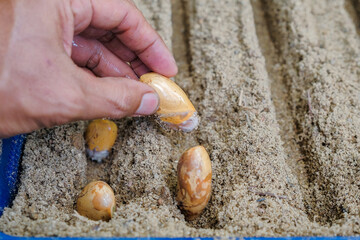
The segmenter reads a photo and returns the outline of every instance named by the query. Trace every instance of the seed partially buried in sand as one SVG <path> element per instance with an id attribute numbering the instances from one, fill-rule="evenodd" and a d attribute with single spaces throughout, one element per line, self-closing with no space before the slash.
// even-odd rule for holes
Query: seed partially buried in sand
<path id="1" fill-rule="evenodd" d="M 112 121 L 104 119 L 99 119 L 91 121 L 88 126 L 85 134 L 85 138 L 87 146 L 86 150 L 87 154 L 91 159 L 95 161 L 100 162 L 109 155 L 111 149 L 114 144 L 117 137 L 117 128 L 116 124 Z"/>
<path id="2" fill-rule="evenodd" d="M 95 181 L 88 184 L 81 192 L 77 201 L 77 210 L 80 215 L 85 216 L 93 220 L 103 220 L 107 221 L 111 219 L 116 207 L 116 203 L 114 193 L 110 186 L 106 183 L 102 181 Z"/>
<path id="3" fill-rule="evenodd" d="M 159 116 L 160 120 L 170 127 L 176 130 L 182 130 L 188 132 L 195 130 L 199 123 L 199 118 L 195 109 L 193 105 L 183 90 L 174 82 L 168 78 L 156 73 L 148 73 L 140 76 L 140 81 L 145 83 L 152 87 L 158 93 L 160 100 L 159 110 L 155 114 Z"/>
<path id="4" fill-rule="evenodd" d="M 181 157 L 178 164 L 177 168 L 178 182 L 178 188 L 177 201 L 179 202 L 179 206 L 182 210 L 187 220 L 193 220 L 200 215 L 203 210 L 206 206 L 210 198 L 211 194 L 211 181 L 212 175 L 211 162 L 208 154 L 204 147 L 200 146 L 196 146 L 187 150 Z"/>

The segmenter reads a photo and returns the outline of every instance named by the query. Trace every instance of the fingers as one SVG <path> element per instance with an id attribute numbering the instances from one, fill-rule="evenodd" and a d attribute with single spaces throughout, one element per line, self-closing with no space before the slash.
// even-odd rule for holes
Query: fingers
<path id="1" fill-rule="evenodd" d="M 73 61 L 80 67 L 86 67 L 94 72 L 98 76 L 103 77 L 107 76 L 118 77 L 125 77 L 134 79 L 138 79 L 134 72 L 129 65 L 121 60 L 112 53 L 106 48 L 97 40 L 87 39 L 79 36 L 75 36 L 73 41 L 72 56 Z"/>
<path id="2" fill-rule="evenodd" d="M 134 71 L 137 75 L 138 76 L 140 76 L 146 73 L 150 72 L 150 70 L 140 59 L 136 58 L 135 60 L 130 63 L 131 66 Z"/>
<path id="3" fill-rule="evenodd" d="M 85 102 L 83 102 L 84 106 L 80 109 L 84 109 L 75 116 L 75 119 L 91 119 L 107 117 L 114 118 L 121 118 L 126 116 L 141 115 L 148 115 L 153 114 L 157 110 L 159 103 L 159 98 L 155 91 L 147 85 L 135 80 L 124 78 L 118 78 L 106 77 L 101 79 L 93 77 L 79 68 L 79 73 L 75 73 L 78 77 L 78 81 L 82 86 Z"/>
<path id="4" fill-rule="evenodd" d="M 127 62 L 131 62 L 135 60 L 137 57 L 137 55 L 127 47 L 117 38 L 114 38 L 110 41 L 106 42 L 102 41 L 105 47 L 107 48 L 117 56 L 123 60 Z"/>
<path id="5" fill-rule="evenodd" d="M 137 56 L 137 55 L 128 48 L 123 44 L 120 42 L 118 38 L 113 38 L 111 41 L 107 42 L 103 42 L 104 46 L 107 48 L 117 56 L 122 59 L 122 60 L 130 63 L 131 67 L 135 73 L 139 76 L 140 76 L 151 71 Z"/>
<path id="6" fill-rule="evenodd" d="M 137 55 L 128 48 L 122 43 L 121 43 L 119 39 L 114 36 L 111 32 L 103 30 L 99 30 L 92 28 L 88 28 L 83 32 L 81 34 L 82 37 L 95 38 L 100 42 L 112 53 L 118 57 L 125 62 L 129 63 L 134 72 L 139 76 L 144 74 L 150 72 L 150 70 L 137 56 Z"/>
<path id="7" fill-rule="evenodd" d="M 140 60 L 149 68 L 154 71 L 170 77 L 176 75 L 177 69 L 174 58 L 160 37 L 147 22 L 139 10 L 132 4 L 128 1 L 108 0 L 109 1 L 95 0 L 90 1 L 84 0 L 72 0 L 72 9 L 74 14 L 75 28 L 75 32 L 82 32 L 86 27 L 90 26 L 97 29 L 101 29 L 111 31 L 115 33 L 120 42 L 137 55 Z"/>

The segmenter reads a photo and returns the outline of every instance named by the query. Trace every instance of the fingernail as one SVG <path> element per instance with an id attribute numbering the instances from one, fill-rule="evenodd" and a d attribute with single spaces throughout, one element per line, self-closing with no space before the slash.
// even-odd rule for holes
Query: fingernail
<path id="1" fill-rule="evenodd" d="M 157 94 L 153 93 L 147 93 L 143 95 L 140 106 L 139 107 L 134 114 L 135 115 L 150 115 L 154 113 L 155 113 L 158 108 L 159 102 L 159 98 Z"/>

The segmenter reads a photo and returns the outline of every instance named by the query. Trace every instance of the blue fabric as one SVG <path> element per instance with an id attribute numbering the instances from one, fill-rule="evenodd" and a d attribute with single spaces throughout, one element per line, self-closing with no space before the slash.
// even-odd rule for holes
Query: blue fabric
<path id="1" fill-rule="evenodd" d="M 4 208 L 10 205 L 15 195 L 16 191 L 17 184 L 18 178 L 18 169 L 23 145 L 26 135 L 18 135 L 4 140 L 2 140 L 2 153 L 0 157 L 0 216 L 2 215 Z"/>

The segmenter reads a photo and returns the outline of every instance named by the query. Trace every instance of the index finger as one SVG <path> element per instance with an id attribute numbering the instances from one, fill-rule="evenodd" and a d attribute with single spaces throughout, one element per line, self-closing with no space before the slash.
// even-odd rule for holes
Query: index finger
<path id="1" fill-rule="evenodd" d="M 112 31 L 122 43 L 137 55 L 145 65 L 153 71 L 169 77 L 176 75 L 177 71 L 177 67 L 174 59 L 172 55 L 161 38 L 145 19 L 141 12 L 137 9 L 135 5 L 129 1 L 123 0 L 109 0 L 105 1 L 101 0 L 73 0 L 71 3 L 72 10 L 74 15 L 74 20 L 75 32 L 80 32 L 84 30 L 89 26 L 99 29 L 102 29 Z"/>

